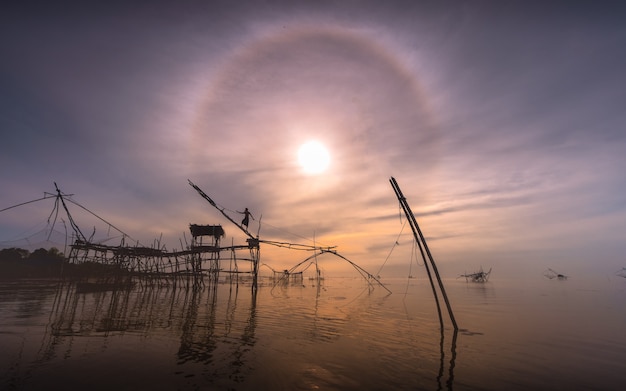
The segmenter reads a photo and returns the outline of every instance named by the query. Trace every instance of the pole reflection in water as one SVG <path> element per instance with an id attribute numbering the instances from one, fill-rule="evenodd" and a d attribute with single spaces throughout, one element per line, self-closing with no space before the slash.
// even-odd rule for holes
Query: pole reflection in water
<path id="1" fill-rule="evenodd" d="M 248 370 L 246 356 L 255 343 L 256 292 L 246 288 L 244 298 L 249 304 L 238 307 L 240 301 L 239 284 L 230 284 L 227 289 L 217 289 L 224 284 L 181 284 L 173 281 L 166 284 L 136 284 L 123 287 L 109 287 L 103 288 L 93 285 L 91 290 L 74 282 L 64 282 L 59 285 L 52 306 L 52 310 L 36 366 L 40 367 L 47 361 L 84 355 L 85 351 L 105 351 L 110 349 L 130 366 L 141 370 L 136 374 L 140 377 L 144 363 L 131 361 L 137 360 L 138 352 L 130 353 L 116 346 L 115 339 L 137 337 L 149 342 L 150 349 L 162 359 L 167 359 L 161 350 L 170 349 L 172 335 L 179 335 L 179 345 L 175 356 L 177 369 L 172 372 L 183 380 L 187 388 L 199 383 L 240 382 Z M 91 368 L 92 372 L 105 371 L 111 363 L 106 361 L 101 368 Z M 133 350 L 143 344 L 131 339 Z M 158 347 L 162 341 L 164 349 Z M 99 342 L 99 346 L 92 345 Z"/>
<path id="2" fill-rule="evenodd" d="M 177 354 L 177 363 L 180 367 L 176 374 L 185 377 L 193 377 L 197 375 L 197 368 L 191 364 L 198 364 L 202 365 L 201 373 L 205 380 L 218 379 L 225 376 L 235 382 L 240 382 L 245 378 L 246 370 L 246 356 L 255 342 L 255 323 L 256 291 L 246 289 L 245 297 L 249 295 L 250 305 L 246 310 L 247 318 L 242 325 L 238 318 L 237 307 L 239 292 L 239 285 L 230 285 L 223 320 L 218 313 L 219 306 L 218 299 L 218 284 L 213 284 L 205 289 L 198 289 L 186 290 L 184 306 L 186 310 L 182 327 L 181 342 Z"/>
<path id="3" fill-rule="evenodd" d="M 222 283 L 188 284 L 179 280 L 150 282 L 138 280 L 133 284 L 81 284 L 64 280 L 39 303 L 45 317 L 28 319 L 28 329 L 15 328 L 14 333 L 23 335 L 24 346 L 7 350 L 14 361 L 0 385 L 8 389 L 37 390 L 52 384 L 71 389 L 85 388 L 126 390 L 215 389 L 253 390 L 260 389 L 315 389 L 354 390 L 369 386 L 379 389 L 413 389 L 417 386 L 429 389 L 453 389 L 456 335 L 449 341 L 449 333 L 441 333 L 429 307 L 422 313 L 414 310 L 416 302 L 410 303 L 408 313 L 402 310 L 403 297 L 374 289 L 355 279 L 308 280 L 261 284 L 258 290 L 250 290 L 249 283 L 235 284 Z M 3 331 L 12 320 L 0 318 Z M 413 296 L 422 298 L 432 306 L 432 301 L 426 294 Z M 41 333 L 25 332 L 36 329 L 39 323 Z M 1 335 L 0 342 L 8 340 Z"/>
<path id="4" fill-rule="evenodd" d="M 183 280 L 114 285 L 78 285 L 74 282 L 0 281 L 0 390 L 36 390 L 52 388 L 102 390 L 273 390 L 315 389 L 334 390 L 392 389 L 397 390 L 450 390 L 483 389 L 487 390 L 566 389 L 613 389 L 620 383 L 626 357 L 626 345 L 623 338 L 626 288 L 593 282 L 558 284 L 544 278 L 529 289 L 527 282 L 479 286 L 457 281 L 448 285 L 462 329 L 457 333 L 449 328 L 440 329 L 427 279 L 411 279 L 404 290 L 405 279 L 389 280 L 393 294 L 370 287 L 358 278 L 326 278 L 321 282 L 306 279 L 277 285 L 266 279 L 259 280 L 259 289 L 251 293 L 251 282 L 188 284 Z"/>
<path id="5" fill-rule="evenodd" d="M 454 370 L 456 359 L 456 345 L 458 333 L 458 329 L 454 329 L 451 331 L 452 339 L 450 346 L 450 351 L 451 355 L 449 360 L 448 377 L 445 383 L 446 387 L 444 388 L 448 390 L 453 390 L 454 380 Z M 445 370 L 445 343 L 444 343 L 446 331 L 441 329 L 440 356 L 441 354 L 440 365 L 440 369 L 438 374 L 437 379 L 438 390 L 443 390 L 442 379 L 443 381 Z"/>

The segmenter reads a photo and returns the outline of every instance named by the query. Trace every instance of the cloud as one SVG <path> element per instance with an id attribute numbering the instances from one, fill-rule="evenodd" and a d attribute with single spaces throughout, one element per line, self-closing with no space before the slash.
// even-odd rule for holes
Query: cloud
<path id="1" fill-rule="evenodd" d="M 263 220 L 262 234 L 277 239 L 313 239 L 339 245 L 339 249 L 376 267 L 384 260 L 403 225 L 388 177 L 396 176 L 437 255 L 445 262 L 461 264 L 488 260 L 511 265 L 532 254 L 564 259 L 593 249 L 604 262 L 619 260 L 624 204 L 624 155 L 622 70 L 626 58 L 620 45 L 626 31 L 613 13 L 599 7 L 511 5 L 435 5 L 398 2 L 288 4 L 270 3 L 259 5 L 204 4 L 103 6 L 96 10 L 55 7 L 30 13 L 17 4 L 4 16 L 2 46 L 5 60 L 0 66 L 0 121 L 3 131 L 0 159 L 4 186 L 0 199 L 5 207 L 53 190 L 53 180 L 82 203 L 147 243 L 162 234 L 174 248 L 189 223 L 218 223 L 222 217 L 187 185 L 188 177 L 230 211 L 248 207 Z M 332 156 L 331 170 L 320 176 L 303 176 L 295 160 L 298 147 L 312 137 L 326 144 Z M 21 231 L 48 217 L 45 208 L 0 220 L 0 232 Z M 411 246 L 403 246 L 389 263 L 405 263 Z M 404 232 L 400 242 L 410 241 L 410 233 Z"/>

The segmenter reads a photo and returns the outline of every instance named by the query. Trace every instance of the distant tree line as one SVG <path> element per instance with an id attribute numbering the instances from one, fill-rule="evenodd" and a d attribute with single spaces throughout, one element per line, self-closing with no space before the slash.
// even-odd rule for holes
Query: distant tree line
<path id="1" fill-rule="evenodd" d="M 67 261 L 63 253 L 53 247 L 47 250 L 43 248 L 38 249 L 32 252 L 19 248 L 6 248 L 0 250 L 0 279 L 31 278 L 50 278 L 69 277 L 118 277 L 122 275 L 128 274 L 128 271 L 120 269 L 118 266 L 101 264 L 93 261 L 86 261 L 79 264 L 72 264 Z"/>
<path id="2" fill-rule="evenodd" d="M 64 254 L 54 247 L 47 250 L 43 248 L 31 251 L 19 248 L 6 248 L 0 250 L 0 278 L 31 277 L 56 277 L 61 273 L 65 259 Z"/>

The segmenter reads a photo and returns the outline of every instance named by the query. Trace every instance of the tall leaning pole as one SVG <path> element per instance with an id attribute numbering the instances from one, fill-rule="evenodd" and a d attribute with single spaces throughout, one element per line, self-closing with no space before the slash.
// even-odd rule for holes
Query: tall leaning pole
<path id="1" fill-rule="evenodd" d="M 437 293 L 428 264 L 430 263 L 446 306 L 448 311 L 449 316 L 455 330 L 458 330 L 458 326 L 454 317 L 452 309 L 442 281 L 436 265 L 425 239 L 421 231 L 414 215 L 395 178 L 391 177 L 390 182 L 403 209 L 411 226 L 412 231 L 420 249 L 431 285 L 437 306 L 441 327 L 443 330 L 443 321 L 438 297 Z M 424 251 L 427 253 L 425 257 Z"/>

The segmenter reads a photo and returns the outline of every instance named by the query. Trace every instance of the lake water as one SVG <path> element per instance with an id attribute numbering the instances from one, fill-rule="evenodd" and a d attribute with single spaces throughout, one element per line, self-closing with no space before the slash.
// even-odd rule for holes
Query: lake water
<path id="1" fill-rule="evenodd" d="M 78 389 L 101 390 L 515 390 L 622 389 L 626 374 L 626 279 L 615 277 L 584 281 L 542 279 L 525 281 L 492 279 L 484 284 L 453 280 L 444 282 L 460 330 L 455 333 L 444 311 L 445 330 L 441 332 L 431 288 L 427 279 L 396 279 L 382 280 L 393 294 L 378 286 L 371 289 L 363 278 L 327 278 L 318 285 L 314 279 L 277 285 L 263 278 L 255 295 L 248 282 L 208 284 L 196 290 L 180 284 L 137 284 L 129 289 L 81 292 L 75 283 L 50 281 L 0 281 L 0 388 L 4 390 Z"/>

